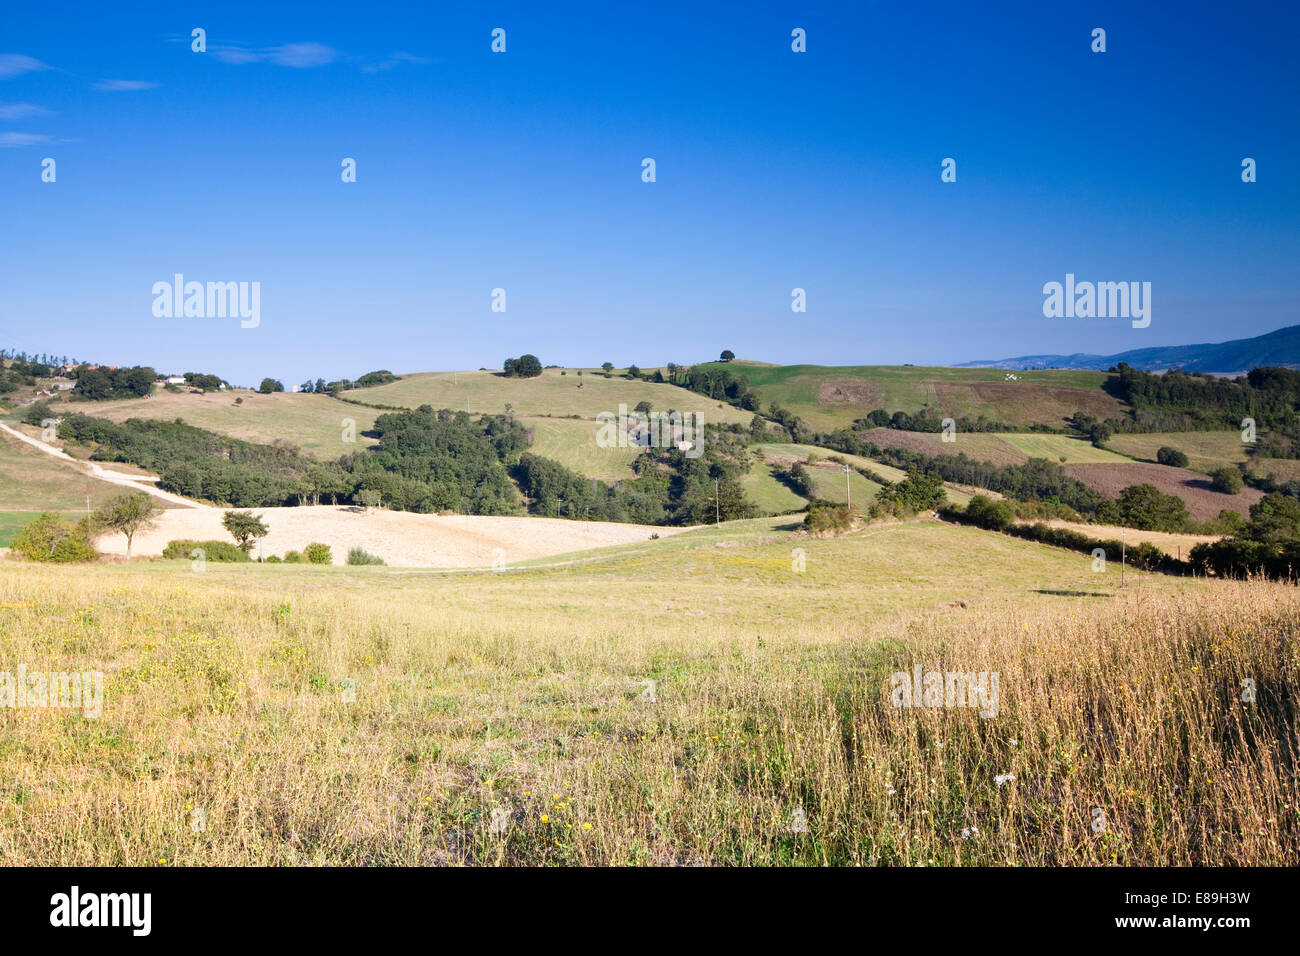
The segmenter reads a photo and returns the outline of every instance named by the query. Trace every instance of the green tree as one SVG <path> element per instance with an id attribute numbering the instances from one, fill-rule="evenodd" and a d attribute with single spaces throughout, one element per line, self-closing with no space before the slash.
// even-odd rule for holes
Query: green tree
<path id="1" fill-rule="evenodd" d="M 1154 485 L 1144 483 L 1123 488 L 1118 501 L 1119 518 L 1125 525 L 1142 530 L 1151 530 L 1174 532 L 1182 530 L 1189 519 L 1185 503 L 1178 496 L 1161 493 Z"/>
<path id="2" fill-rule="evenodd" d="M 1179 450 L 1169 446 L 1163 446 L 1158 449 L 1156 458 L 1158 463 L 1164 465 L 1173 467 L 1184 468 L 1188 467 L 1189 461 L 1188 456 Z"/>
<path id="3" fill-rule="evenodd" d="M 1014 521 L 1015 515 L 1010 505 L 1003 501 L 995 501 L 985 495 L 974 495 L 965 510 L 965 514 L 970 521 L 978 526 L 988 529 L 1000 531 L 1006 528 Z"/>
<path id="4" fill-rule="evenodd" d="M 735 354 L 730 350 L 722 350 L 719 361 L 724 362 L 729 362 L 735 359 Z"/>
<path id="5" fill-rule="evenodd" d="M 282 382 L 268 377 L 263 379 L 259 386 L 258 391 L 263 394 L 269 394 L 275 392 L 284 392 L 284 387 Z"/>
<path id="6" fill-rule="evenodd" d="M 95 526 L 121 533 L 125 536 L 127 544 L 126 556 L 130 558 L 134 534 L 141 530 L 146 530 L 154 526 L 162 509 L 158 507 L 153 498 L 143 493 L 127 493 L 114 498 L 96 512 L 92 522 Z"/>
<path id="7" fill-rule="evenodd" d="M 224 515 L 222 521 L 223 525 L 236 541 L 239 547 L 247 553 L 251 550 L 253 539 L 263 537 L 269 532 L 269 528 L 263 523 L 260 516 L 254 515 L 249 511 L 230 511 Z"/>
<path id="8" fill-rule="evenodd" d="M 1223 494 L 1235 495 L 1241 492 L 1245 486 L 1240 472 L 1234 467 L 1225 465 L 1210 472 L 1212 489 Z"/>

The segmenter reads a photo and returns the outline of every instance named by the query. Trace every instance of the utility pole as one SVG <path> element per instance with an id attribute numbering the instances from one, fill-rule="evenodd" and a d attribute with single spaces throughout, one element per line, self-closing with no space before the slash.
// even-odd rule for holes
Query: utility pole
<path id="1" fill-rule="evenodd" d="M 85 495 L 87 518 L 90 518 L 91 514 L 90 499 L 90 495 Z"/>
<path id="2" fill-rule="evenodd" d="M 1125 574 L 1126 552 L 1126 538 L 1127 530 L 1123 529 L 1121 535 L 1122 542 L 1121 563 L 1121 588 L 1125 587 Z"/>
<path id="3" fill-rule="evenodd" d="M 846 490 L 847 506 L 851 511 L 851 489 L 850 482 L 851 468 L 847 464 L 843 466 L 843 471 L 846 476 Z"/>

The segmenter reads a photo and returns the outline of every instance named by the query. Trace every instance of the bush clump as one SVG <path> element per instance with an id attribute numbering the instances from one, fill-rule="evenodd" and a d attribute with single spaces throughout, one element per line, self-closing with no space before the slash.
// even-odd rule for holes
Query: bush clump
<path id="1" fill-rule="evenodd" d="M 815 502 L 810 505 L 804 520 L 804 527 L 809 531 L 816 533 L 845 531 L 851 528 L 853 521 L 853 514 L 847 506 L 823 502 Z"/>
<path id="2" fill-rule="evenodd" d="M 93 560 L 99 555 L 91 542 L 89 522 L 85 519 L 74 523 L 64 519 L 54 512 L 45 512 L 21 529 L 10 546 L 14 552 L 34 561 L 57 563 L 85 562 Z"/>
<path id="3" fill-rule="evenodd" d="M 1210 472 L 1211 486 L 1214 491 L 1225 494 L 1234 495 L 1240 493 L 1244 487 L 1244 483 L 1241 474 L 1237 469 L 1230 466 L 1223 466 Z"/>
<path id="4" fill-rule="evenodd" d="M 383 559 L 367 552 L 363 549 L 359 547 L 354 547 L 349 550 L 346 561 L 348 565 L 384 565 L 385 563 Z"/>
<path id="5" fill-rule="evenodd" d="M 1163 446 L 1157 450 L 1157 462 L 1162 465 L 1181 468 L 1187 468 L 1189 463 L 1188 455 L 1170 446 Z"/>
<path id="6" fill-rule="evenodd" d="M 1014 522 L 1016 516 L 1011 506 L 1004 501 L 996 501 L 984 495 L 974 495 L 964 511 L 966 522 L 991 530 L 1002 531 Z"/>
<path id="7" fill-rule="evenodd" d="M 198 549 L 202 551 L 204 560 L 216 562 L 248 562 L 252 560 L 246 552 L 236 545 L 229 542 L 218 540 L 205 540 L 177 539 L 169 542 L 162 552 L 162 557 L 168 559 L 191 558 L 194 550 Z"/>
<path id="8" fill-rule="evenodd" d="M 322 543 L 314 542 L 309 544 L 303 549 L 302 556 L 307 563 L 316 564 L 332 564 L 332 552 L 330 547 Z"/>

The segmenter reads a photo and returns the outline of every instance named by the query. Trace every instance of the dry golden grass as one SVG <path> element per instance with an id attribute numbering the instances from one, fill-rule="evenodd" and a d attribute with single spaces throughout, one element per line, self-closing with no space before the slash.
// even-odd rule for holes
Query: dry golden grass
<path id="1" fill-rule="evenodd" d="M 445 575 L 384 569 L 229 566 L 194 575 L 184 563 L 81 568 L 0 565 L 0 668 L 104 669 L 107 692 L 102 720 L 48 711 L 0 709 L 0 859 L 12 864 L 553 864 L 1296 865 L 1298 853 L 1296 590 L 1282 585 L 1178 580 L 1131 573 L 1128 592 L 1070 553 L 936 522 L 911 522 L 829 540 L 766 536 L 694 547 L 681 535 L 667 554 L 633 550 L 578 568 Z M 999 716 L 985 720 L 969 709 L 894 709 L 888 677 L 913 666 L 1000 673 Z M 791 572 L 791 542 L 807 549 L 807 572 Z M 492 834 L 492 810 L 508 812 L 508 832 Z M 809 833 L 790 833 L 794 810 L 805 810 Z M 1241 701 L 1241 680 L 1255 681 L 1257 700 Z M 355 703 L 340 695 L 342 680 L 355 680 Z M 1094 807 L 1104 811 L 1105 831 L 1092 832 Z M 206 812 L 205 829 L 191 829 L 194 809 Z"/>

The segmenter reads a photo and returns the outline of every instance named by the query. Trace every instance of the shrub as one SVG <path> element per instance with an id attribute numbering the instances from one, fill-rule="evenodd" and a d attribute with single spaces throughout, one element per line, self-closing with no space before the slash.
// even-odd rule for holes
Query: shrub
<path id="1" fill-rule="evenodd" d="M 1240 473 L 1237 469 L 1230 466 L 1224 466 L 1214 470 L 1210 473 L 1212 489 L 1220 493 L 1234 495 L 1239 493 L 1243 490 L 1244 484 Z"/>
<path id="2" fill-rule="evenodd" d="M 295 564 L 303 562 L 301 553 L 295 550 L 291 550 L 285 554 L 283 559 L 284 563 Z"/>
<path id="3" fill-rule="evenodd" d="M 1010 505 L 1003 501 L 995 501 L 984 495 L 975 495 L 965 509 L 965 515 L 968 522 L 987 529 L 1000 531 L 1008 527 L 1014 521 L 1015 515 Z"/>
<path id="4" fill-rule="evenodd" d="M 354 547 L 349 550 L 346 561 L 348 565 L 385 565 L 384 560 L 375 555 L 369 553 L 359 547 Z"/>
<path id="5" fill-rule="evenodd" d="M 804 520 L 804 527 L 811 532 L 842 531 L 847 530 L 852 526 L 853 516 L 847 506 L 819 502 L 815 502 L 810 505 Z"/>
<path id="6" fill-rule="evenodd" d="M 332 553 L 330 547 L 325 544 L 315 542 L 307 545 L 303 550 L 302 556 L 308 563 L 315 564 L 328 564 L 332 563 Z"/>
<path id="7" fill-rule="evenodd" d="M 249 554 L 230 542 L 215 540 L 175 539 L 169 542 L 162 552 L 162 557 L 168 559 L 191 558 L 194 550 L 200 548 L 203 552 L 204 560 L 216 562 L 251 562 Z"/>
<path id="8" fill-rule="evenodd" d="M 1156 458 L 1158 463 L 1164 465 L 1173 467 L 1184 468 L 1188 467 L 1189 460 L 1186 454 L 1170 446 L 1163 446 L 1158 449 Z"/>
<path id="9" fill-rule="evenodd" d="M 54 512 L 45 512 L 21 529 L 14 539 L 11 547 L 13 551 L 33 561 L 60 563 L 84 562 L 94 560 L 98 554 L 91 542 L 88 522 L 84 519 L 75 523 L 64 519 Z"/>
<path id="10" fill-rule="evenodd" d="M 271 555 L 264 558 L 264 563 L 282 563 L 282 559 L 278 556 L 274 555 Z"/>

